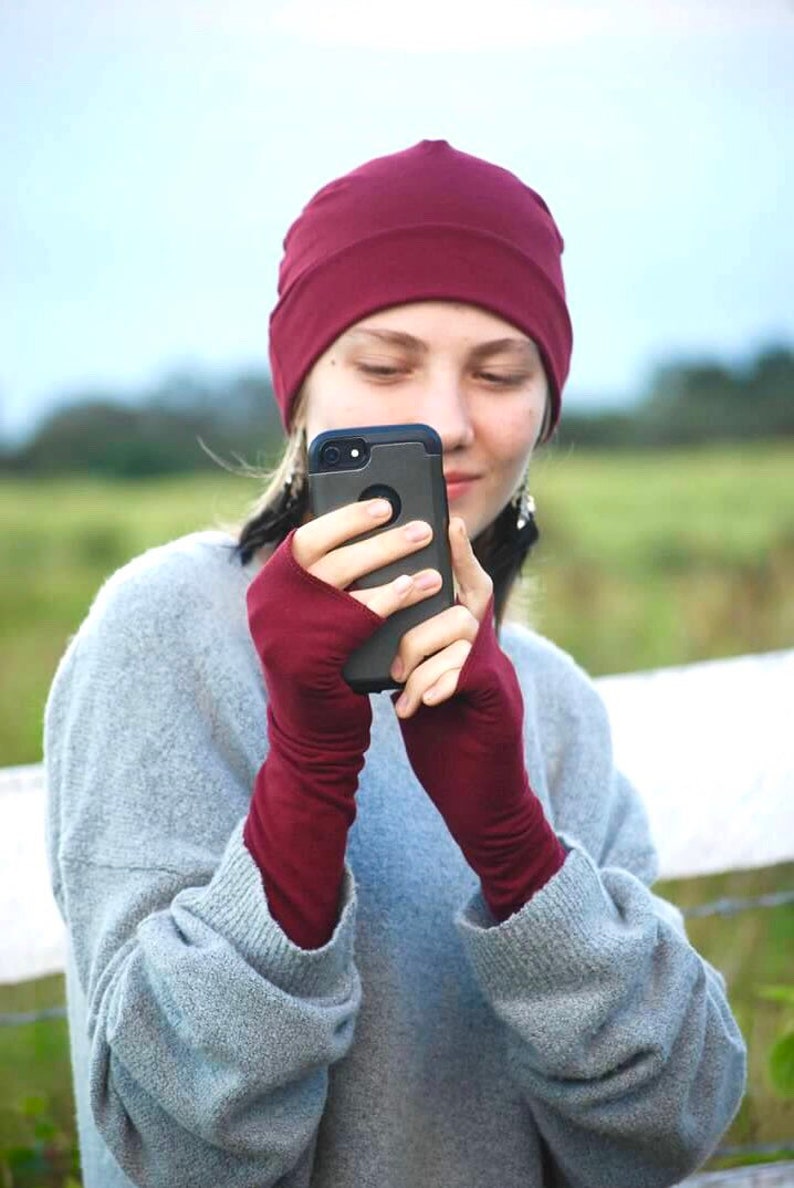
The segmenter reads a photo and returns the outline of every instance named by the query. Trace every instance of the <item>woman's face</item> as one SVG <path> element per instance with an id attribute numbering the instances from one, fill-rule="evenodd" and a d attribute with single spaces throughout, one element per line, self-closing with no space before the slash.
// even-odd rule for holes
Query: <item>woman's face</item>
<path id="1" fill-rule="evenodd" d="M 347 329 L 315 363 L 304 386 L 307 440 L 324 431 L 379 424 L 424 422 L 437 430 L 444 448 L 444 470 L 451 513 L 462 516 L 472 539 L 494 520 L 518 486 L 542 426 L 548 388 L 539 352 L 533 341 L 506 321 L 475 306 L 443 301 L 428 301 L 393 307 L 372 315 Z"/>

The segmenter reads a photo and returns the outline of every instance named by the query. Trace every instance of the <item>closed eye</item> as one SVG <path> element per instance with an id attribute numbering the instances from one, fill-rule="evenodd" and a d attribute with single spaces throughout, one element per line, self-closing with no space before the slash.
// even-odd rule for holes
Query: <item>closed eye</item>
<path id="1" fill-rule="evenodd" d="M 368 377 L 376 379 L 391 379 L 408 374 L 410 369 L 396 365 L 382 364 L 373 364 L 360 362 L 356 365 L 359 372 Z"/>
<path id="2" fill-rule="evenodd" d="M 530 378 L 528 372 L 511 372 L 507 373 L 482 370 L 476 373 L 476 377 L 491 385 L 499 387 L 512 387 L 519 386 L 524 383 Z"/>

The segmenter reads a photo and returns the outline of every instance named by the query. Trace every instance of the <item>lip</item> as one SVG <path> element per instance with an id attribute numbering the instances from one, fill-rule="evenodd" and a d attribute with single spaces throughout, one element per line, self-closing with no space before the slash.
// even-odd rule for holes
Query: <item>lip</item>
<path id="1" fill-rule="evenodd" d="M 458 472 L 450 472 L 444 475 L 447 492 L 448 501 L 453 501 L 466 493 L 480 477 L 475 474 L 469 474 Z"/>

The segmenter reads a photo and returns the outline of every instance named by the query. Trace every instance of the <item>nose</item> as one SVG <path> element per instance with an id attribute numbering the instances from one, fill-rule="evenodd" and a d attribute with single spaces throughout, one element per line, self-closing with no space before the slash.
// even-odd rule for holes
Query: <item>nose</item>
<path id="1" fill-rule="evenodd" d="M 434 428 L 439 435 L 445 454 L 466 447 L 473 441 L 474 433 L 467 396 L 462 380 L 457 376 L 450 373 L 433 377 L 428 383 L 422 395 L 419 419 Z"/>

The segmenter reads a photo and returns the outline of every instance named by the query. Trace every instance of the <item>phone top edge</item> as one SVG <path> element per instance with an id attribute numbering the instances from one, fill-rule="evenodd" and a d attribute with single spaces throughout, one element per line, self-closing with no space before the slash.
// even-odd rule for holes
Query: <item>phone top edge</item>
<path id="1" fill-rule="evenodd" d="M 373 444 L 395 442 L 416 442 L 423 445 L 429 455 L 441 457 L 442 453 L 442 444 L 438 433 L 429 425 L 418 422 L 409 423 L 347 427 L 336 430 L 323 431 L 314 437 L 309 444 L 308 457 L 310 468 L 319 461 L 319 454 L 322 448 L 327 442 L 342 438 L 362 437 Z"/>

